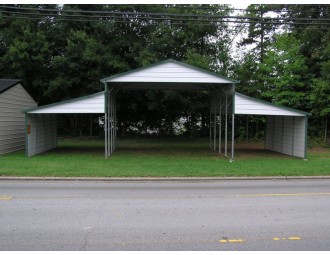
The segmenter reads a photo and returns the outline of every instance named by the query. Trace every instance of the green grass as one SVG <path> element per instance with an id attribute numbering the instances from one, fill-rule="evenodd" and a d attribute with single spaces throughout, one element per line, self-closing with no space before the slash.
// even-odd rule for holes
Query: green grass
<path id="1" fill-rule="evenodd" d="M 30 158 L 26 157 L 23 151 L 8 154 L 0 156 L 0 176 L 43 176 L 82 177 L 86 176 L 95 177 L 132 177 L 191 176 L 291 176 L 330 175 L 330 149 L 310 149 L 308 153 L 308 161 L 262 150 L 262 144 L 240 144 L 236 146 L 236 154 L 235 161 L 230 163 L 228 159 L 210 150 L 207 140 L 192 139 L 124 139 L 118 140 L 118 146 L 116 151 L 108 160 L 104 159 L 104 140 L 72 139 L 60 140 L 60 148 Z"/>

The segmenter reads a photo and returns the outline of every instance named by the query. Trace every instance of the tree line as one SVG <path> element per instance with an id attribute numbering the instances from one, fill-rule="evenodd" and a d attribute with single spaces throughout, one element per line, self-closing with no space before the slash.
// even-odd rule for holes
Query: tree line
<path id="1" fill-rule="evenodd" d="M 309 123 L 309 136 L 327 139 L 328 121 L 330 110 L 330 26 L 329 7 L 325 5 L 251 5 L 245 10 L 236 10 L 228 5 L 48 5 L 0 5 L 0 77 L 5 78 L 20 78 L 30 94 L 42 105 L 94 93 L 103 90 L 102 78 L 168 59 L 173 59 L 215 72 L 239 81 L 235 90 L 247 95 L 312 113 Z M 143 91 L 137 92 L 123 91 L 118 94 L 118 126 L 120 135 L 154 133 L 158 135 L 184 135 L 203 136 L 208 134 L 209 97 L 207 92 L 167 91 Z M 262 131 L 263 120 L 256 117 L 239 117 L 238 121 L 241 128 L 237 129 L 237 137 L 244 139 L 262 138 Z M 68 133 L 71 126 L 80 126 L 79 134 L 93 134 L 92 127 L 86 123 L 92 118 L 95 129 L 98 125 L 98 120 L 89 116 L 75 116 L 75 118 L 62 118 L 60 128 Z"/>

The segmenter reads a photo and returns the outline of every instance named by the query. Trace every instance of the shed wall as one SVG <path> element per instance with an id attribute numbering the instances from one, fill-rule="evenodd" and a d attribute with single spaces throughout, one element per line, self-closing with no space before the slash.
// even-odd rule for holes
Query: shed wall
<path id="1" fill-rule="evenodd" d="M 305 158 L 306 156 L 306 124 L 306 117 L 290 116 L 267 116 L 266 133 L 266 149 L 273 150 L 281 153 L 298 157 Z"/>
<path id="2" fill-rule="evenodd" d="M 30 157 L 37 154 L 50 150 L 57 147 L 58 143 L 57 142 L 57 119 L 55 114 L 27 114 L 27 124 L 30 128 L 30 134 L 27 134 L 27 155 Z"/>
<path id="3" fill-rule="evenodd" d="M 22 113 L 22 110 L 33 107 L 37 107 L 37 104 L 21 85 L 22 84 L 18 84 L 0 94 L 0 155 L 7 153 L 24 149 L 25 145 L 25 120 L 24 113 Z"/>

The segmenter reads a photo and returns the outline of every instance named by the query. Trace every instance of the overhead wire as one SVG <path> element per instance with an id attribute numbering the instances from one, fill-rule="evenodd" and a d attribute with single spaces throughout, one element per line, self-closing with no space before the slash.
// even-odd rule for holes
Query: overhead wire
<path id="1" fill-rule="evenodd" d="M 88 22 L 103 22 L 132 23 L 139 21 L 141 22 L 146 21 L 145 25 L 159 24 L 164 23 L 170 25 L 177 25 L 181 26 L 190 25 L 192 21 L 194 25 L 210 25 L 227 23 L 230 28 L 237 28 L 241 31 L 249 24 L 255 24 L 279 26 L 288 25 L 299 25 L 304 26 L 305 29 L 330 29 L 328 28 L 319 26 L 329 26 L 329 18 L 314 19 L 310 18 L 291 18 L 259 17 L 243 16 L 223 15 L 189 14 L 167 13 L 147 12 L 133 11 L 135 12 L 119 11 L 96 11 L 76 10 L 54 9 L 43 9 L 12 6 L 5 5 L 7 6 L 0 5 L 0 12 L 3 18 L 11 18 L 37 20 L 43 17 L 48 17 L 48 19 L 52 20 L 56 18 L 57 21 Z"/>
<path id="2" fill-rule="evenodd" d="M 46 14 L 51 15 L 64 15 L 61 13 L 83 13 L 113 15 L 126 15 L 130 16 L 137 15 L 160 16 L 175 17 L 201 18 L 216 19 L 233 19 L 244 20 L 248 19 L 265 21 L 268 20 L 272 21 L 276 20 L 278 21 L 282 20 L 287 21 L 330 21 L 330 18 L 297 18 L 299 17 L 294 18 L 272 17 L 259 17 L 243 16 L 221 15 L 214 15 L 210 16 L 209 14 L 190 14 L 174 13 L 152 12 L 141 12 L 113 11 L 97 11 L 75 10 L 67 10 L 63 9 L 59 10 L 55 9 L 42 9 L 21 7 L 5 6 L 0 6 L 0 9 L 12 9 L 18 11 L 24 11 L 22 10 L 29 11 L 27 10 L 34 11 L 38 11 L 34 14 L 41 14 L 41 12 L 52 12 Z M 57 12 L 59 14 L 54 14 L 53 12 Z M 3 11 L 11 12 L 7 10 Z M 81 16 L 83 15 L 79 14 Z M 96 16 L 98 15 L 93 15 Z"/>
<path id="3" fill-rule="evenodd" d="M 286 21 L 267 21 L 267 19 L 262 19 L 259 21 L 255 21 L 254 19 L 240 20 L 234 20 L 230 18 L 216 19 L 212 18 L 208 19 L 176 18 L 159 17 L 137 16 L 104 16 L 97 15 L 93 16 L 87 15 L 62 15 L 64 14 L 53 15 L 42 13 L 31 13 L 11 12 L 0 10 L 0 13 L 7 14 L 24 15 L 20 17 L 26 16 L 57 17 L 62 19 L 67 17 L 67 20 L 76 21 L 99 21 L 112 19 L 113 20 L 154 20 L 165 21 L 198 22 L 202 22 L 206 24 L 214 22 L 221 23 L 251 24 L 260 24 L 283 25 L 330 25 L 330 22 L 328 23 L 323 20 L 310 20 L 310 22 L 293 22 L 292 20 Z M 9 18 L 9 16 L 5 16 L 4 15 L 1 17 Z M 10 16 L 10 17 L 14 18 L 19 16 Z M 78 18 L 84 18 L 79 20 Z"/>
<path id="4" fill-rule="evenodd" d="M 217 6 L 219 10 L 228 10 L 221 7 L 225 7 L 227 8 L 231 11 L 246 12 L 263 12 L 266 10 L 261 10 L 248 8 L 244 9 L 238 8 L 232 8 L 231 5 L 228 5 L 224 4 L 226 5 L 221 5 Z M 286 10 L 280 9 L 277 10 L 274 9 L 270 10 L 269 11 L 281 13 L 298 13 L 296 14 L 305 13 L 319 13 L 316 11 L 307 11 L 301 10 L 297 11 L 285 9 Z M 304 7 L 319 7 L 324 9 L 328 12 L 330 10 L 330 6 L 326 4 L 303 4 Z M 267 6 L 275 6 L 280 5 L 287 8 L 292 7 L 299 6 L 299 4 L 267 4 Z M 171 8 L 180 8 L 184 9 L 195 8 L 194 6 L 190 5 L 172 5 Z M 215 7 L 198 5 L 198 8 L 207 10 L 208 9 L 215 9 L 213 8 Z M 149 7 L 153 5 L 142 4 L 137 5 L 140 6 L 144 6 Z M 119 6 L 125 6 L 123 5 L 116 5 Z M 329 8 L 325 7 L 328 6 Z"/>
<path id="5" fill-rule="evenodd" d="M 56 21 L 60 21 L 83 22 L 108 22 L 128 24 L 132 24 L 138 20 L 124 20 L 98 19 L 100 20 L 92 19 L 74 19 L 68 18 L 58 17 L 57 16 Z M 143 24 L 155 25 L 162 24 L 166 21 L 169 22 L 165 25 L 185 26 L 194 25 L 202 26 L 211 25 L 210 21 L 206 22 L 197 22 L 193 24 L 189 23 L 181 22 L 172 22 L 172 20 L 165 19 L 159 20 L 154 20 L 150 19 L 152 20 L 143 20 L 147 22 Z M 2 16 L 3 18 L 8 19 L 17 19 L 36 20 L 40 20 L 40 17 L 13 16 Z M 330 29 L 330 27 L 324 28 L 326 27 L 307 27 L 303 28 L 296 28 L 296 29 L 319 30 L 321 29 L 326 30 Z M 252 24 L 271 24 L 275 25 L 272 23 L 248 22 L 233 22 L 236 23 L 245 25 Z M 302 25 L 307 25 L 311 26 L 320 25 L 327 25 L 329 24 L 315 23 L 310 24 L 300 23 Z M 239 29 L 243 30 L 241 25 L 230 25 L 230 28 L 239 28 Z M 225 23 L 226 21 L 221 22 L 217 21 L 212 21 L 214 23 Z M 284 25 L 287 23 L 278 23 L 278 25 Z M 47 19 L 50 21 L 54 21 L 56 19 Z M 244 29 L 247 26 L 243 26 Z"/>
<path id="6" fill-rule="evenodd" d="M 263 12 L 267 11 L 283 13 L 294 13 L 298 14 L 303 13 L 314 13 L 312 12 L 319 13 L 316 11 L 307 11 L 301 10 L 297 11 L 285 9 L 274 10 L 276 9 L 268 10 L 260 10 L 248 8 L 247 9 L 233 8 L 229 5 L 218 5 L 217 7 L 219 11 L 228 11 L 251 12 Z M 40 11 L 50 11 L 73 12 L 78 12 L 93 13 L 100 12 L 98 13 L 105 12 L 110 12 L 108 11 L 100 11 L 92 10 L 94 11 L 67 9 L 40 9 L 28 7 L 21 7 L 10 5 L 2 5 L 1 7 L 9 8 L 14 9 L 19 9 L 32 10 L 32 9 Z M 110 4 L 105 6 L 114 7 L 132 7 L 130 8 L 139 7 L 151 7 L 158 6 L 158 4 L 130 4 L 122 5 L 118 4 L 112 5 Z M 197 9 L 194 5 L 166 5 L 160 5 L 172 9 L 179 9 L 177 8 L 186 9 Z M 304 4 L 303 7 L 317 7 L 322 8 L 326 11 L 330 11 L 330 6 L 329 8 L 325 7 L 330 5 L 314 4 Z M 203 9 L 207 10 L 208 9 L 214 10 L 214 6 L 206 6 L 198 5 L 198 9 Z M 281 4 L 285 8 L 292 6 L 298 6 L 300 5 L 288 4 Z M 272 4 L 267 4 L 267 6 L 272 6 Z M 227 9 L 222 8 L 225 6 Z"/>

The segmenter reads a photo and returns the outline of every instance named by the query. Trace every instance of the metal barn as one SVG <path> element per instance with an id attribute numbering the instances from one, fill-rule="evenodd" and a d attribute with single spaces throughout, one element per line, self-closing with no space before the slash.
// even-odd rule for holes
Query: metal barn
<path id="1" fill-rule="evenodd" d="M 109 157 L 114 151 L 116 147 L 116 94 L 121 90 L 183 90 L 206 91 L 210 92 L 210 147 L 230 158 L 234 159 L 234 142 L 235 116 L 240 114 L 259 115 L 267 116 L 266 139 L 266 149 L 302 158 L 306 158 L 307 117 L 308 113 L 258 100 L 235 92 L 236 81 L 202 69 L 173 60 L 168 60 L 159 63 L 102 79 L 105 89 L 101 92 L 88 96 L 44 106 L 26 111 L 27 139 L 27 155 L 32 156 L 57 147 L 56 120 L 56 114 L 85 113 L 103 113 L 105 118 L 105 158 Z"/>
<path id="2" fill-rule="evenodd" d="M 7 153 L 24 149 L 25 145 L 25 120 L 24 113 L 22 113 L 23 109 L 37 106 L 37 103 L 33 99 L 27 92 L 23 87 L 20 82 L 22 80 L 12 79 L 0 79 L 0 155 Z"/>

